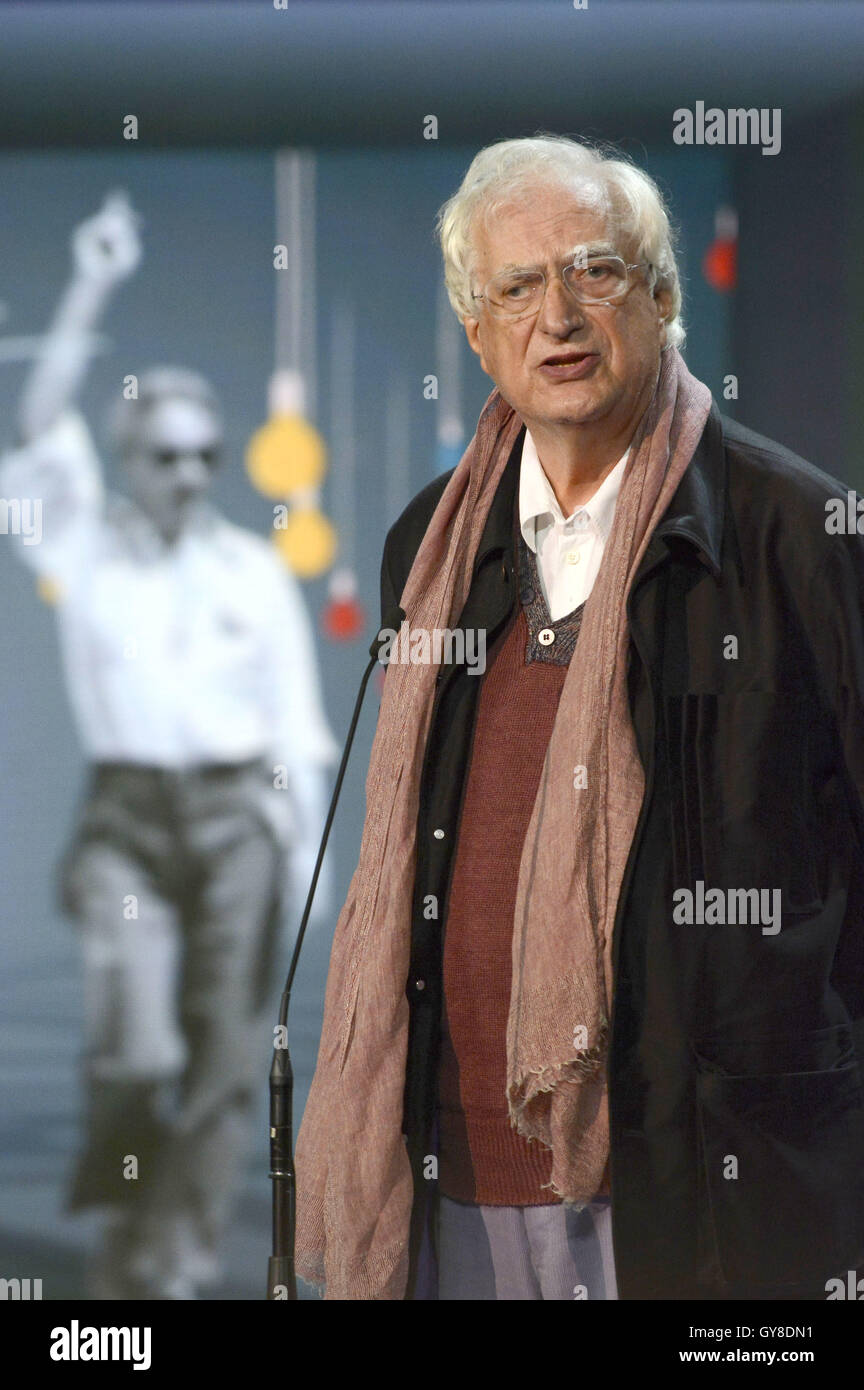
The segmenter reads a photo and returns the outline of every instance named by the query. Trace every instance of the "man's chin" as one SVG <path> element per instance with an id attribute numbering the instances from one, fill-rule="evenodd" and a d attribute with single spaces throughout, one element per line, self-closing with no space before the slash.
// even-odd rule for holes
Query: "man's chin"
<path id="1" fill-rule="evenodd" d="M 570 397 L 552 398 L 548 403 L 548 412 L 545 418 L 550 425 L 576 425 L 592 423 L 602 418 L 608 413 L 609 403 L 594 396 L 588 398 L 584 396 L 580 398 L 575 395 Z"/>
<path id="2" fill-rule="evenodd" d="M 541 390 L 536 392 L 532 402 L 538 416 L 546 416 L 552 424 L 556 421 L 577 423 L 591 421 L 605 414 L 610 404 L 608 391 L 598 390 L 598 382 L 574 380 L 557 382 L 544 382 Z"/>
<path id="3" fill-rule="evenodd" d="M 595 382 L 570 381 L 557 383 L 544 382 L 541 388 L 532 391 L 524 409 L 517 404 L 512 396 L 502 389 L 501 394 L 530 426 L 532 420 L 538 425 L 566 427 L 591 424 L 607 416 L 615 403 L 614 392 L 598 390 Z"/>

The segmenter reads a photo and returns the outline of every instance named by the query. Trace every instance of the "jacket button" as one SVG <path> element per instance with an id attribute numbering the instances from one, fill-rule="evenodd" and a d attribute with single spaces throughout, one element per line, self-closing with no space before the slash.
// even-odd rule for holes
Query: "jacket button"
<path id="1" fill-rule="evenodd" d="M 445 834 L 444 830 L 439 828 L 434 830 L 433 834 L 436 839 L 440 840 L 444 838 Z"/>
<path id="2" fill-rule="evenodd" d="M 415 980 L 415 987 L 418 991 L 422 991 L 425 987 L 425 980 L 421 979 Z"/>
<path id="3" fill-rule="evenodd" d="M 538 634 L 538 639 L 541 644 L 545 646 L 551 645 L 555 640 L 555 632 L 550 628 L 543 628 Z"/>

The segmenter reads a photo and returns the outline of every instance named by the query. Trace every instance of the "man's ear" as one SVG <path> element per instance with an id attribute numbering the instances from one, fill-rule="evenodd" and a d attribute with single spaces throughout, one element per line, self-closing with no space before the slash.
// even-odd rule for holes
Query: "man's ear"
<path id="1" fill-rule="evenodd" d="M 667 289 L 661 289 L 654 295 L 654 299 L 658 312 L 658 316 L 663 323 L 667 323 L 671 317 L 672 299 L 671 292 Z"/>
<path id="2" fill-rule="evenodd" d="M 471 317 L 466 317 L 463 321 L 463 325 L 465 330 L 467 339 L 470 347 L 476 353 L 480 359 L 482 368 L 486 371 L 486 367 L 483 357 L 483 351 L 479 333 L 479 320 Z"/>

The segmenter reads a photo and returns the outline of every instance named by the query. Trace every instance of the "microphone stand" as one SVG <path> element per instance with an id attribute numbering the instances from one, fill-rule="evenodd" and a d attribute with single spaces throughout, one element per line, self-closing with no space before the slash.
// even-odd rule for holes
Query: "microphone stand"
<path id="1" fill-rule="evenodd" d="M 287 1041 L 287 1019 L 293 982 L 327 844 L 368 681 L 386 639 L 381 633 L 400 629 L 406 615 L 401 608 L 396 607 L 389 612 L 370 647 L 370 660 L 362 678 L 338 772 L 280 1006 L 279 1022 L 270 1074 L 270 1178 L 272 1182 L 272 1252 L 268 1264 L 267 1301 L 297 1301 L 295 1269 L 296 1191 L 293 1152 L 293 1073 Z"/>

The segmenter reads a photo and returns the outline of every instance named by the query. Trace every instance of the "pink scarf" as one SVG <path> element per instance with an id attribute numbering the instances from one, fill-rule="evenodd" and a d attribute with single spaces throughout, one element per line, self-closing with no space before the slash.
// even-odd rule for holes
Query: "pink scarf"
<path id="1" fill-rule="evenodd" d="M 628 631 L 624 600 L 654 528 L 666 510 L 701 436 L 711 403 L 710 391 L 690 374 L 676 348 L 665 349 L 654 395 L 634 437 L 603 559 L 583 616 L 578 642 L 566 676 L 521 859 L 513 932 L 513 974 L 507 1036 L 507 1104 L 516 1130 L 553 1150 L 551 1191 L 566 1202 L 585 1203 L 598 1191 L 609 1152 L 606 1051 L 612 995 L 611 940 L 617 900 L 644 793 L 644 776 L 631 723 L 626 686 Z M 420 775 L 435 689 L 436 665 L 389 665 L 367 777 L 367 808 L 359 859 L 334 935 L 317 1066 L 297 1142 L 297 1273 L 324 1288 L 328 1300 L 403 1299 L 406 1290 L 413 1181 L 401 1126 L 410 1009 L 407 996 Z M 473 439 L 440 497 L 400 597 L 411 630 L 456 627 L 469 591 L 474 560 L 492 500 L 522 422 L 496 389 L 487 400 Z"/>

